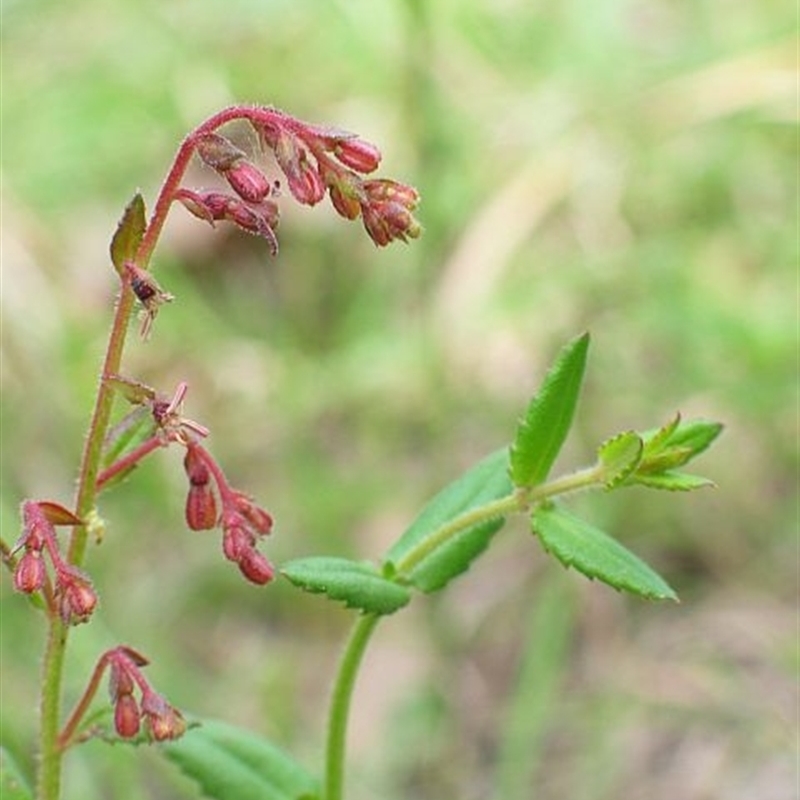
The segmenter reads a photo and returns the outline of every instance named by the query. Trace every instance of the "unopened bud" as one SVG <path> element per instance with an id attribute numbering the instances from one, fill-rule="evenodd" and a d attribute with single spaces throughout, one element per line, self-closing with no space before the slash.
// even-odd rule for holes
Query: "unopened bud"
<path id="1" fill-rule="evenodd" d="M 97 604 L 97 596 L 89 580 L 76 572 L 61 571 L 58 575 L 57 584 L 58 608 L 64 624 L 75 625 L 88 621 Z"/>
<path id="2" fill-rule="evenodd" d="M 255 542 L 255 537 L 253 533 L 248 530 L 243 523 L 243 520 L 231 522 L 227 526 L 223 521 L 223 551 L 226 558 L 231 561 L 240 562 L 244 552 L 253 549 Z"/>
<path id="3" fill-rule="evenodd" d="M 264 585 L 273 579 L 274 575 L 274 569 L 271 563 L 259 552 L 253 548 L 249 548 L 241 554 L 241 557 L 238 563 L 240 570 L 247 580 L 259 585 Z"/>
<path id="4" fill-rule="evenodd" d="M 287 131 L 281 130 L 275 139 L 274 150 L 277 163 L 285 175 L 292 195 L 301 203 L 308 205 L 314 205 L 322 199 L 325 193 L 325 184 L 318 169 L 310 163 L 307 150 L 301 146 L 297 137 Z"/>
<path id="5" fill-rule="evenodd" d="M 131 694 L 121 694 L 115 702 L 114 711 L 114 725 L 117 732 L 122 738 L 131 738 L 138 734 L 140 727 L 140 713 L 137 701 Z"/>
<path id="6" fill-rule="evenodd" d="M 214 529 L 216 525 L 218 515 L 215 495 L 211 487 L 207 485 L 192 485 L 187 495 L 185 511 L 185 516 L 188 527 L 195 531 Z"/>
<path id="7" fill-rule="evenodd" d="M 343 164 L 360 173 L 371 173 L 379 166 L 381 159 L 381 154 L 377 147 L 366 141 L 354 136 L 354 137 L 342 139 L 335 144 L 333 151 L 337 159 Z"/>
<path id="8" fill-rule="evenodd" d="M 270 194 L 271 184 L 261 170 L 249 161 L 243 160 L 233 166 L 225 175 L 226 179 L 233 190 L 243 199 L 249 202 L 257 203 L 262 201 Z"/>
<path id="9" fill-rule="evenodd" d="M 184 459 L 184 469 L 189 481 L 192 486 L 204 486 L 208 484 L 210 480 L 210 472 L 196 444 L 189 444 L 186 449 L 186 453 Z"/>
<path id="10" fill-rule="evenodd" d="M 273 526 L 273 518 L 267 511 L 256 505 L 250 498 L 243 494 L 237 494 L 235 500 L 237 509 L 258 534 L 262 535 L 266 535 L 270 533 Z"/>
<path id="11" fill-rule="evenodd" d="M 46 570 L 40 553 L 36 550 L 27 550 L 22 556 L 16 566 L 14 573 L 14 583 L 16 590 L 28 594 L 35 592 L 43 587 L 46 576 Z"/>

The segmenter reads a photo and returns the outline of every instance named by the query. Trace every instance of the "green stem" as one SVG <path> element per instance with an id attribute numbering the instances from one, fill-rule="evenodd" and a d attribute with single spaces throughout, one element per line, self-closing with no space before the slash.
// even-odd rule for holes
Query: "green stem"
<path id="1" fill-rule="evenodd" d="M 379 615 L 365 615 L 360 617 L 353 629 L 343 654 L 332 693 L 328 722 L 326 756 L 324 800 L 342 800 L 343 794 L 347 727 L 352 695 L 359 666 L 370 638 L 380 619 Z"/>
<path id="2" fill-rule="evenodd" d="M 66 636 L 66 628 L 57 615 L 51 615 L 42 676 L 42 691 L 40 709 L 40 756 L 37 780 L 37 799 L 42 800 L 57 800 L 60 793 L 61 763 L 61 753 L 58 743 L 58 735 L 61 680 L 65 650 Z"/>
<path id="3" fill-rule="evenodd" d="M 526 510 L 531 506 L 553 497 L 587 489 L 597 485 L 600 472 L 595 465 L 558 478 L 531 488 L 518 488 L 508 495 L 464 512 L 441 526 L 425 537 L 402 558 L 395 565 L 398 574 L 408 574 L 429 555 L 457 534 L 476 525 Z"/>

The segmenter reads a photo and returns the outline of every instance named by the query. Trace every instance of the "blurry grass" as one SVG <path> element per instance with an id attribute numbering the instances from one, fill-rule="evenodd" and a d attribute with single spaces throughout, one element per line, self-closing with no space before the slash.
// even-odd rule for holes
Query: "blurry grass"
<path id="1" fill-rule="evenodd" d="M 557 346 L 585 327 L 594 333 L 587 384 L 565 467 L 590 457 L 595 442 L 622 427 L 651 427 L 675 411 L 720 418 L 728 431 L 701 466 L 720 485 L 716 492 L 677 498 L 641 493 L 590 502 L 587 512 L 653 561 L 680 589 L 686 602 L 677 610 L 630 603 L 569 576 L 581 592 L 560 718 L 546 733 L 538 797 L 704 797 L 703 781 L 728 771 L 725 797 L 737 797 L 734 779 L 761 798 L 778 797 L 786 779 L 793 667 L 786 664 L 796 583 L 797 236 L 793 26 L 784 6 L 704 0 L 677 3 L 369 2 L 170 3 L 31 0 L 2 7 L 2 425 L 0 517 L 4 539 L 15 539 L 17 502 L 27 495 L 69 501 L 115 286 L 105 250 L 118 216 L 136 186 L 151 200 L 180 137 L 207 114 L 230 101 L 272 102 L 306 118 L 350 127 L 383 146 L 385 173 L 420 185 L 426 236 L 410 247 L 376 252 L 357 225 L 341 224 L 330 211 L 285 209 L 278 260 L 252 239 L 204 228 L 177 209 L 157 258 L 158 279 L 179 298 L 159 319 L 151 343 L 130 342 L 127 371 L 167 391 L 188 379 L 187 415 L 212 427 L 211 445 L 238 486 L 257 495 L 276 514 L 277 532 L 267 549 L 276 560 L 319 552 L 378 557 L 434 490 L 502 442 Z M 180 456 L 167 453 L 140 468 L 128 487 L 103 500 L 109 535 L 88 564 L 103 596 L 103 620 L 76 633 L 68 687 L 72 699 L 97 651 L 121 638 L 151 655 L 156 684 L 190 710 L 253 726 L 317 760 L 327 682 L 347 616 L 279 585 L 265 593 L 246 588 L 219 557 L 216 537 L 183 532 Z M 355 736 L 353 797 L 384 797 L 489 797 L 513 665 L 525 649 L 518 605 L 546 564 L 518 524 L 454 591 L 386 623 L 374 664 L 401 642 L 413 676 L 404 682 L 366 672 Z M 29 767 L 39 636 L 33 614 L 2 579 L 3 740 Z M 92 745 L 70 760 L 69 797 L 193 796 L 151 756 Z M 716 619 L 766 632 L 740 646 L 718 640 L 716 663 L 705 665 L 698 631 L 714 633 Z M 641 690 L 635 698 L 609 665 L 617 659 Z M 652 675 L 663 637 L 673 673 Z M 741 700 L 754 689 L 770 700 L 762 714 Z M 402 744 L 407 733 L 432 744 L 425 754 Z"/>

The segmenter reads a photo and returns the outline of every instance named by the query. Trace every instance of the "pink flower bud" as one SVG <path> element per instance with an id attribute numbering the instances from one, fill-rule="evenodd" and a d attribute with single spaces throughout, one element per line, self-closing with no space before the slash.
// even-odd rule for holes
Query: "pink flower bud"
<path id="1" fill-rule="evenodd" d="M 377 147 L 362 139 L 354 136 L 338 141 L 334 146 L 333 151 L 337 159 L 343 164 L 360 173 L 371 173 L 379 166 L 381 159 L 381 154 Z"/>
<path id="2" fill-rule="evenodd" d="M 243 494 L 237 493 L 235 497 L 237 509 L 258 534 L 262 535 L 268 535 L 271 531 L 273 524 L 273 518 L 267 511 L 256 505 L 250 498 Z"/>
<path id="3" fill-rule="evenodd" d="M 59 613 L 65 625 L 76 625 L 88 621 L 97 604 L 97 596 L 88 578 L 79 573 L 75 569 L 68 570 L 62 567 L 58 572 L 56 589 Z"/>
<path id="4" fill-rule="evenodd" d="M 233 190 L 243 199 L 249 202 L 257 203 L 263 200 L 270 194 L 271 184 L 261 170 L 250 162 L 242 160 L 231 168 L 224 176 Z"/>
<path id="5" fill-rule="evenodd" d="M 114 723 L 117 733 L 124 738 L 132 738 L 138 734 L 140 727 L 140 713 L 137 702 L 131 694 L 121 694 L 115 702 L 114 713 Z"/>
<path id="6" fill-rule="evenodd" d="M 245 520 L 237 515 L 230 515 L 234 519 L 230 519 L 227 524 L 223 517 L 223 551 L 226 558 L 231 561 L 238 562 L 241 560 L 243 553 L 253 548 L 256 540 L 254 535 L 244 524 Z"/>
<path id="7" fill-rule="evenodd" d="M 44 584 L 46 576 L 46 570 L 41 556 L 38 550 L 27 550 L 22 556 L 16 566 L 14 573 L 14 583 L 16 590 L 28 594 L 38 591 Z"/>
<path id="8" fill-rule="evenodd" d="M 301 203 L 308 205 L 316 205 L 324 196 L 326 187 L 318 169 L 311 164 L 307 150 L 301 146 L 298 137 L 282 129 L 277 135 L 274 146 L 276 161 L 285 175 L 292 195 Z"/>
<path id="9" fill-rule="evenodd" d="M 239 568 L 243 575 L 251 582 L 259 585 L 263 585 L 271 581 L 274 576 L 274 569 L 271 563 L 260 553 L 251 547 L 243 552 L 239 561 Z"/>
<path id="10" fill-rule="evenodd" d="M 196 531 L 213 529 L 216 525 L 218 516 L 216 500 L 213 490 L 209 485 L 191 485 L 187 497 L 185 509 L 185 516 L 188 527 L 192 530 Z"/>
<path id="11" fill-rule="evenodd" d="M 204 486 L 208 484 L 210 480 L 210 472 L 205 462 L 197 445 L 191 443 L 187 446 L 184 461 L 184 470 L 192 486 Z"/>

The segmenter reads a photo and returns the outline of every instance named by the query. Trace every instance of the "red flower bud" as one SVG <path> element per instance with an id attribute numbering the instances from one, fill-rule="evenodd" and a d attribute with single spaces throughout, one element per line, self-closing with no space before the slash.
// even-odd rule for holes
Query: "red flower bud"
<path id="1" fill-rule="evenodd" d="M 114 725 L 117 732 L 122 738 L 130 738 L 135 736 L 139 732 L 140 726 L 140 713 L 137 701 L 131 694 L 121 694 L 115 702 L 114 713 Z"/>
<path id="2" fill-rule="evenodd" d="M 58 572 L 56 589 L 59 612 L 64 623 L 68 625 L 76 625 L 88 621 L 97 604 L 97 596 L 88 578 L 74 569 L 68 570 L 62 567 Z"/>
<path id="3" fill-rule="evenodd" d="M 354 136 L 338 141 L 334 146 L 333 151 L 337 159 L 343 164 L 360 173 L 369 173 L 377 169 L 381 160 L 381 154 L 377 147 L 370 143 Z"/>
<path id="4" fill-rule="evenodd" d="M 204 486 L 208 484 L 210 480 L 210 472 L 205 462 L 196 445 L 191 443 L 187 446 L 184 461 L 184 470 L 192 486 Z"/>
<path id="5" fill-rule="evenodd" d="M 16 566 L 14 573 L 14 583 L 16 590 L 28 594 L 40 590 L 44 584 L 46 576 L 46 570 L 41 556 L 38 550 L 27 550 L 22 556 Z"/>
<path id="6" fill-rule="evenodd" d="M 188 527 L 195 531 L 214 529 L 218 518 L 215 494 L 210 486 L 206 485 L 192 485 L 189 490 L 186 501 L 185 516 Z"/>
<path id="7" fill-rule="evenodd" d="M 231 187 L 244 200 L 255 203 L 261 202 L 269 195 L 272 187 L 269 181 L 260 169 L 250 162 L 243 160 L 232 167 L 225 175 L 226 179 Z"/>
<path id="8" fill-rule="evenodd" d="M 245 520 L 238 518 L 228 524 L 223 521 L 223 551 L 226 558 L 231 561 L 239 562 L 245 552 L 252 549 L 255 543 L 255 535 L 243 524 Z"/>
<path id="9" fill-rule="evenodd" d="M 322 199 L 325 193 L 325 184 L 318 169 L 311 164 L 307 150 L 301 146 L 298 137 L 282 129 L 275 138 L 274 149 L 276 160 L 286 176 L 290 191 L 298 202 L 308 205 L 314 205 Z"/>
<path id="10" fill-rule="evenodd" d="M 253 548 L 249 548 L 242 553 L 239 562 L 239 568 L 243 575 L 250 581 L 259 585 L 264 585 L 273 579 L 274 575 L 274 569 L 272 565 L 263 555 Z"/>
<path id="11" fill-rule="evenodd" d="M 259 535 L 268 535 L 271 531 L 273 524 L 273 518 L 267 511 L 254 504 L 250 498 L 243 494 L 237 493 L 235 497 L 236 508 L 247 521 L 255 530 Z"/>

